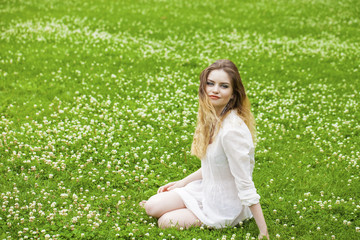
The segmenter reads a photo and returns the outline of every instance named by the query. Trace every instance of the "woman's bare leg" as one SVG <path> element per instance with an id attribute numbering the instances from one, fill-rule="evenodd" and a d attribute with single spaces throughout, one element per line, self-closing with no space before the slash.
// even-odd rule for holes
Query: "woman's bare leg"
<path id="1" fill-rule="evenodd" d="M 168 192 L 163 192 L 155 195 L 150 198 L 144 205 L 145 210 L 147 214 L 154 217 L 159 218 L 166 213 L 177 209 L 185 208 L 184 202 L 183 201 L 179 195 L 175 192 L 171 191 L 166 191 Z"/>
<path id="2" fill-rule="evenodd" d="M 187 228 L 191 227 L 192 226 L 201 226 L 201 222 L 190 210 L 186 208 L 181 208 L 183 209 L 179 209 L 168 212 L 162 215 L 158 220 L 158 224 L 160 228 L 163 228 L 176 227 L 179 229 L 180 227 Z"/>

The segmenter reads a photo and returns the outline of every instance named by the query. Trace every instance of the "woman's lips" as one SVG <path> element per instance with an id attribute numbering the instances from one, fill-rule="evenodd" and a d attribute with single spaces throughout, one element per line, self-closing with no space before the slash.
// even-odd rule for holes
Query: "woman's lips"
<path id="1" fill-rule="evenodd" d="M 215 99 L 216 100 L 220 98 L 220 97 L 212 95 L 208 96 L 212 99 Z"/>

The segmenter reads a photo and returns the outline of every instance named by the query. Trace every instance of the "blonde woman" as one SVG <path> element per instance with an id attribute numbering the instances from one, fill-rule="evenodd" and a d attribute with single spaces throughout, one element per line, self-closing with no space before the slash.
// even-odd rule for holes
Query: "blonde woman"
<path id="1" fill-rule="evenodd" d="M 254 145 L 253 141 L 255 133 L 254 119 L 250 109 L 250 104 L 240 77 L 239 71 L 233 62 L 226 60 L 219 60 L 204 69 L 200 76 L 198 119 L 191 150 L 193 155 L 201 159 L 201 168 L 183 179 L 169 183 L 159 188 L 156 195 L 141 203 L 148 215 L 158 218 L 158 224 L 160 228 L 198 226 L 205 225 L 210 227 L 219 228 L 233 226 L 246 219 L 254 217 L 260 232 L 259 238 L 269 237 L 266 224 L 259 201 L 260 197 L 257 192 L 252 179 L 252 174 L 254 166 Z"/>

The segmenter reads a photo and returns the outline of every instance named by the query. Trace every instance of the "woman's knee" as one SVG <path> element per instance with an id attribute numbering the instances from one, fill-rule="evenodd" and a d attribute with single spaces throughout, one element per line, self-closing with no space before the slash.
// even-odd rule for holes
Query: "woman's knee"
<path id="1" fill-rule="evenodd" d="M 157 194 L 151 197 L 146 203 L 144 207 L 147 214 L 154 217 L 158 218 L 162 216 L 164 214 L 170 211 L 171 211 L 185 207 L 184 203 L 177 193 L 173 192 L 165 192 L 163 193 Z"/>
<path id="2" fill-rule="evenodd" d="M 146 212 L 149 216 L 152 216 L 158 218 L 161 216 L 162 211 L 161 207 L 161 203 L 160 199 L 155 196 L 157 195 L 154 195 L 146 202 L 144 207 Z"/>

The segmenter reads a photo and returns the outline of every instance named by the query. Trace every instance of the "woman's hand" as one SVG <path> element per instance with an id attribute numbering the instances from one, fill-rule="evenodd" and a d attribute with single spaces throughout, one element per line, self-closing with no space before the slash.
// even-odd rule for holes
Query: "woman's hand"
<path id="1" fill-rule="evenodd" d="M 180 181 L 171 182 L 165 185 L 160 187 L 157 192 L 158 193 L 169 191 L 170 191 L 176 188 L 184 187 L 185 185 L 183 181 L 182 180 L 178 180 Z"/>

